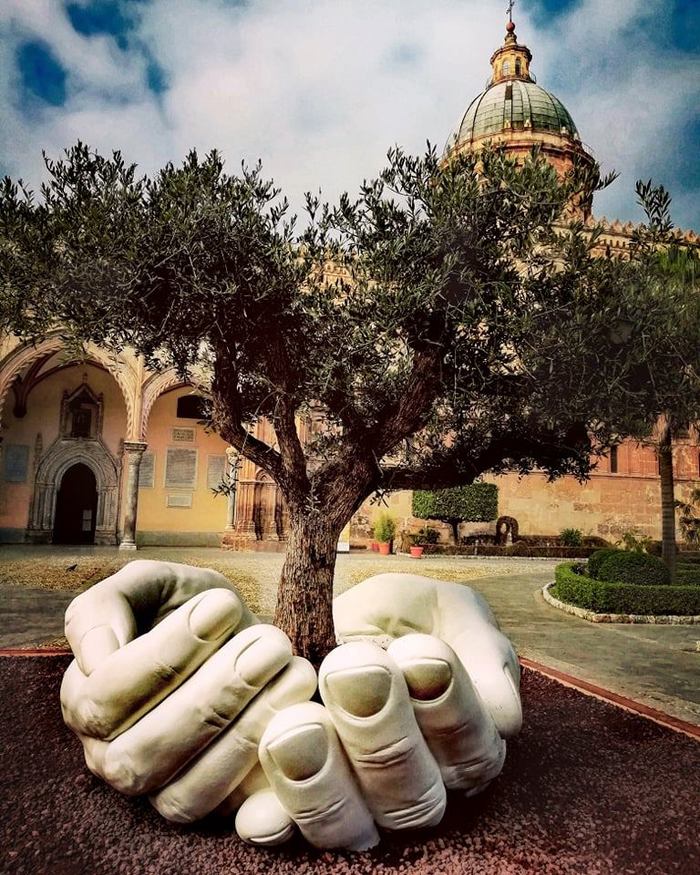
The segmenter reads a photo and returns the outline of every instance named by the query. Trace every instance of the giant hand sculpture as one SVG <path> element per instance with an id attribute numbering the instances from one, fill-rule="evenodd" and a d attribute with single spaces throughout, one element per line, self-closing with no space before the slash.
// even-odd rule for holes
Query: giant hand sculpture
<path id="1" fill-rule="evenodd" d="M 62 689 L 63 716 L 83 742 L 89 768 L 127 794 L 150 793 L 154 806 L 171 821 L 190 822 L 214 810 L 238 810 L 235 827 L 243 839 L 266 846 L 282 842 L 294 832 L 294 824 L 317 847 L 369 848 L 379 840 L 376 825 L 393 830 L 435 825 L 445 809 L 445 787 L 477 793 L 500 773 L 506 752 L 503 739 L 520 729 L 519 667 L 509 641 L 501 634 L 486 603 L 469 588 L 411 575 L 387 574 L 371 578 L 334 600 L 334 617 L 338 638 L 345 643 L 330 654 L 320 668 L 320 693 L 325 706 L 309 701 L 316 687 L 311 664 L 293 655 L 287 638 L 276 628 L 259 624 L 224 578 L 213 571 L 139 560 L 75 599 L 67 612 L 66 631 L 76 658 L 66 673 Z"/>

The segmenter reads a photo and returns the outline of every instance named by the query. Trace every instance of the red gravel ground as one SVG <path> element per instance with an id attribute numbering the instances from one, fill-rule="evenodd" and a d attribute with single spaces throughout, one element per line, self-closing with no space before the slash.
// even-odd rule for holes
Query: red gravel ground
<path id="1" fill-rule="evenodd" d="M 274 852 L 251 849 L 231 834 L 230 825 L 209 821 L 192 828 L 175 827 L 162 820 L 145 800 L 124 799 L 91 776 L 84 767 L 79 745 L 60 721 L 57 690 L 68 658 L 0 658 L 0 752 L 3 790 L 0 802 L 0 871 L 14 875 L 168 875 L 222 873 L 295 873 L 438 873 L 444 875 L 467 873 L 591 873 L 700 874 L 700 743 L 527 670 L 523 682 L 525 729 L 510 745 L 504 773 L 485 794 L 473 800 L 453 797 L 442 825 L 426 833 L 384 838 L 378 850 L 358 855 L 313 852 L 300 841 Z"/>

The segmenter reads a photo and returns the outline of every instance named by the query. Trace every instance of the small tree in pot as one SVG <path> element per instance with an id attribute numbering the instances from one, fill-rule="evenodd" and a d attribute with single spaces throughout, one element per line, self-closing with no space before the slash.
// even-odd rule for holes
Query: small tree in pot
<path id="1" fill-rule="evenodd" d="M 379 552 L 383 555 L 390 555 L 392 543 L 396 533 L 396 522 L 394 517 L 387 512 L 382 512 L 378 516 L 374 526 L 375 537 L 379 545 Z"/>

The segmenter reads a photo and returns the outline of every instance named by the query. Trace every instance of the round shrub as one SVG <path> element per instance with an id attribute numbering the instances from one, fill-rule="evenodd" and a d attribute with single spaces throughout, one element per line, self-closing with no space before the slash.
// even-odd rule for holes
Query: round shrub
<path id="1" fill-rule="evenodd" d="M 588 574 L 591 578 L 598 579 L 599 575 L 598 573 L 601 565 L 609 556 L 620 552 L 622 552 L 614 548 L 606 548 L 597 550 L 591 554 L 588 560 Z"/>
<path id="2" fill-rule="evenodd" d="M 669 571 L 665 564 L 658 558 L 647 554 L 625 551 L 616 551 L 611 555 L 607 555 L 597 569 L 597 579 L 613 583 L 622 583 L 642 585 L 670 585 L 670 576 Z"/>

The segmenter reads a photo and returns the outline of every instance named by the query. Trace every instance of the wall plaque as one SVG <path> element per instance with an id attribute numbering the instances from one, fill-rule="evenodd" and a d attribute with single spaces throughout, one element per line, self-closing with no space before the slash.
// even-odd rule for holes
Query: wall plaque
<path id="1" fill-rule="evenodd" d="M 209 489 L 215 489 L 221 485 L 224 479 L 226 468 L 226 455 L 209 455 L 207 463 L 207 485 Z"/>
<path id="2" fill-rule="evenodd" d="M 172 429 L 172 438 L 173 442 L 179 442 L 194 443 L 196 433 L 194 428 L 187 428 L 177 427 Z"/>
<path id="3" fill-rule="evenodd" d="M 167 448 L 165 480 L 165 487 L 185 487 L 194 488 L 196 480 L 197 458 L 197 450 L 181 448 Z"/>
<path id="4" fill-rule="evenodd" d="M 180 508 L 192 508 L 192 493 L 188 493 L 184 494 L 167 494 L 167 507 Z"/>
<path id="5" fill-rule="evenodd" d="M 152 452 L 145 452 L 142 456 L 139 471 L 139 488 L 152 488 L 154 484 L 155 456 Z"/>
<path id="6" fill-rule="evenodd" d="M 5 482 L 16 483 L 23 483 L 27 481 L 30 446 L 26 445 L 18 445 L 8 444 L 3 447 L 3 455 L 4 463 L 3 465 Z"/>

